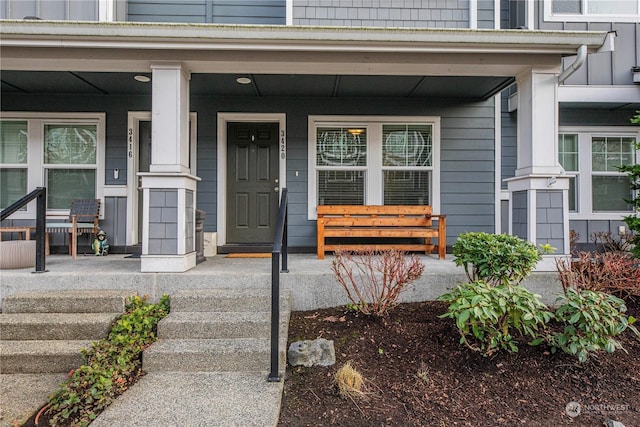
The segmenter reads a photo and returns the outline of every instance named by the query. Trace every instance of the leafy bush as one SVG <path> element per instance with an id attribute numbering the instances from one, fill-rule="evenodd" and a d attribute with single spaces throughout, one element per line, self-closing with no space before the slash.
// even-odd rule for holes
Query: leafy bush
<path id="1" fill-rule="evenodd" d="M 569 289 L 580 290 L 602 291 L 623 298 L 634 296 L 640 296 L 640 264 L 637 259 L 627 252 L 619 252 L 615 251 L 601 253 L 579 252 L 574 259 L 556 259 L 556 266 L 565 295 Z"/>
<path id="2" fill-rule="evenodd" d="M 624 221 L 634 234 L 630 241 L 634 246 L 631 251 L 636 258 L 640 258 L 640 182 L 640 163 L 629 165 L 624 165 L 619 168 L 620 172 L 625 172 L 629 177 L 631 184 L 631 189 L 634 193 L 635 197 L 627 201 L 633 206 L 634 214 L 625 217 Z M 629 120 L 634 124 L 640 125 L 640 111 L 636 111 L 636 114 Z M 635 149 L 640 149 L 640 142 L 636 142 Z"/>
<path id="3" fill-rule="evenodd" d="M 138 296 L 133 297 L 128 301 L 125 312 L 114 324 L 107 338 L 93 343 L 90 349 L 82 351 L 87 360 L 87 364 L 74 371 L 70 377 L 50 398 L 47 413 L 51 416 L 50 426 L 86 426 L 116 398 L 138 379 L 141 374 L 141 352 L 156 340 L 156 324 L 169 313 L 169 297 L 165 294 L 158 304 L 149 304 L 146 299 Z"/>
<path id="4" fill-rule="evenodd" d="M 406 286 L 421 276 L 424 270 L 424 264 L 414 255 L 407 257 L 403 251 L 389 250 L 391 251 L 361 251 L 357 252 L 341 251 L 336 251 L 334 259 L 331 267 L 339 283 L 345 290 L 349 299 L 357 310 L 366 315 L 383 316 L 392 308 L 397 305 L 399 296 Z"/>
<path id="5" fill-rule="evenodd" d="M 548 340 L 553 353 L 559 349 L 569 354 L 577 356 L 580 362 L 585 362 L 591 353 L 603 350 L 609 353 L 613 352 L 617 349 L 623 349 L 622 345 L 613 338 L 628 328 L 638 335 L 638 330 L 632 325 L 636 320 L 631 316 L 625 317 L 626 307 L 623 300 L 603 292 L 587 290 L 577 290 L 570 288 L 565 291 L 564 302 L 556 310 L 555 317 L 565 325 L 563 331 L 549 336 Z"/>
<path id="6" fill-rule="evenodd" d="M 501 349 L 513 352 L 518 352 L 518 339 L 528 337 L 534 340 L 538 338 L 539 332 L 553 316 L 539 300 L 538 296 L 530 292 L 520 285 L 501 285 L 493 286 L 483 281 L 475 281 L 471 283 L 458 285 L 452 292 L 441 296 L 437 299 L 449 303 L 448 311 L 440 317 L 456 319 L 456 325 L 461 335 L 461 342 L 474 351 L 478 351 L 488 356 Z"/>
<path id="7" fill-rule="evenodd" d="M 504 234 L 490 234 L 482 232 L 468 232 L 460 235 L 452 248 L 457 266 L 463 266 L 470 282 L 481 280 L 491 285 L 499 285 L 518 284 L 528 276 L 542 257 L 534 245 L 515 236 Z"/>

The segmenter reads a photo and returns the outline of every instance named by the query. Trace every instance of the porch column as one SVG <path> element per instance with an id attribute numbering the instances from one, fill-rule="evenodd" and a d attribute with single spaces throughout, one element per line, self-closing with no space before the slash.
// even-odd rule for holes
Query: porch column
<path id="1" fill-rule="evenodd" d="M 196 266 L 195 231 L 196 186 L 199 179 L 191 174 L 189 165 L 189 74 L 180 63 L 152 64 L 152 143 L 150 172 L 140 173 L 143 196 L 143 216 L 141 272 L 184 272 Z"/>
<path id="2" fill-rule="evenodd" d="M 509 222 L 511 234 L 516 235 L 535 244 L 549 244 L 557 249 L 554 255 L 569 254 L 568 195 L 569 181 L 558 161 L 558 123 L 557 74 L 559 70 L 539 70 L 533 69 L 516 77 L 518 89 L 517 168 L 515 177 L 507 180 L 510 197 Z M 554 270 L 553 259 L 549 256 L 539 267 L 543 270 Z"/>

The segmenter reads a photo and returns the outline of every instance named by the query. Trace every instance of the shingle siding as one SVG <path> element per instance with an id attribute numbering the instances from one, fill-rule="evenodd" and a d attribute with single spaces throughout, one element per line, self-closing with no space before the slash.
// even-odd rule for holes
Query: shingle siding
<path id="1" fill-rule="evenodd" d="M 379 0 L 348 0 L 344 1 L 326 0 L 296 0 L 293 4 L 293 25 L 341 26 L 401 27 L 444 28 L 469 28 L 469 0 L 395 0 L 391 1 Z M 491 15 L 490 26 L 484 21 L 481 28 L 493 28 L 493 1 L 487 1 L 482 10 L 483 17 Z"/>

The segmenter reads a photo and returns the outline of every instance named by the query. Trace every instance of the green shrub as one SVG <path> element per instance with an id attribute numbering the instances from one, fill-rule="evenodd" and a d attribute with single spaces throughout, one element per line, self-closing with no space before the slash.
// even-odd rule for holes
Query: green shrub
<path id="1" fill-rule="evenodd" d="M 539 251 L 534 245 L 515 236 L 504 234 L 490 234 L 482 232 L 468 232 L 460 235 L 452 248 L 456 266 L 463 266 L 470 282 L 481 280 L 491 285 L 499 285 L 518 284 L 528 276 L 541 258 Z"/>
<path id="2" fill-rule="evenodd" d="M 603 292 L 584 290 L 577 291 L 571 288 L 567 288 L 562 303 L 556 310 L 555 317 L 565 325 L 563 331 L 549 336 L 548 340 L 553 353 L 559 349 L 567 353 L 578 357 L 579 362 L 585 362 L 588 358 L 589 354 L 603 350 L 609 353 L 613 352 L 617 349 L 624 349 L 620 343 L 614 338 L 628 328 L 638 335 L 638 331 L 633 325 L 635 319 L 631 316 L 625 316 L 626 308 L 624 301 L 618 298 Z"/>
<path id="3" fill-rule="evenodd" d="M 513 352 L 518 352 L 518 339 L 529 337 L 533 340 L 539 339 L 539 332 L 553 316 L 539 300 L 538 296 L 518 285 L 501 285 L 493 286 L 483 281 L 474 282 L 460 285 L 450 293 L 441 296 L 437 299 L 449 303 L 448 312 L 439 317 L 456 319 L 456 325 L 461 335 L 460 342 L 465 344 L 472 350 L 481 352 L 488 356 L 501 349 Z"/>
<path id="4" fill-rule="evenodd" d="M 156 340 L 156 324 L 169 313 L 169 296 L 163 295 L 159 304 L 149 304 L 146 299 L 138 296 L 133 297 L 128 301 L 125 312 L 114 324 L 107 338 L 93 343 L 90 349 L 82 351 L 88 363 L 73 371 L 72 375 L 50 398 L 47 413 L 51 416 L 50 426 L 86 426 L 93 420 L 118 396 L 137 380 L 141 374 L 141 352 Z"/>

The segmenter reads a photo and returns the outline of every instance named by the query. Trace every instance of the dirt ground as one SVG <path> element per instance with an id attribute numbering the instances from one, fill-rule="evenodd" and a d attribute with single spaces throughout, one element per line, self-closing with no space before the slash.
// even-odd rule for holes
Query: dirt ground
<path id="1" fill-rule="evenodd" d="M 438 319 L 446 310 L 446 304 L 438 302 L 400 304 L 384 319 L 371 319 L 340 308 L 292 313 L 289 331 L 289 342 L 305 339 L 325 338 L 334 341 L 337 364 L 330 367 L 288 367 L 280 421 L 281 427 L 318 426 L 518 426 L 602 426 L 606 418 L 621 422 L 627 427 L 640 426 L 640 339 L 627 330 L 620 339 L 628 353 L 617 351 L 612 354 L 602 354 L 580 365 L 574 357 L 562 353 L 550 354 L 545 346 L 531 347 L 523 343 L 518 353 L 500 353 L 490 358 L 472 352 L 459 342 L 459 334 L 452 319 Z M 364 396 L 350 398 L 339 397 L 333 380 L 336 370 L 348 361 L 360 371 L 367 383 Z M 640 303 L 630 302 L 628 312 L 640 318 Z M 579 404 L 579 415 L 576 406 L 567 406 L 572 402 Z"/>

